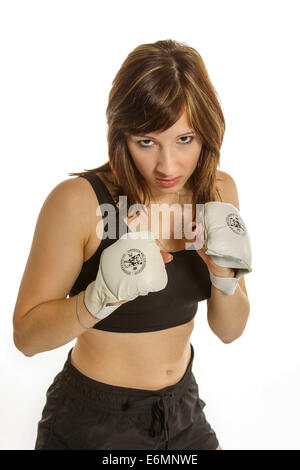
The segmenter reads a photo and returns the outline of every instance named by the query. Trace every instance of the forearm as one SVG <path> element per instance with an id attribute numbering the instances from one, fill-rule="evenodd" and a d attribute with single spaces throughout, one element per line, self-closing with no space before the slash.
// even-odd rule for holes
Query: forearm
<path id="1" fill-rule="evenodd" d="M 14 324 L 14 341 L 17 348 L 27 356 L 32 356 L 38 353 L 54 349 L 66 344 L 86 331 L 80 324 L 76 315 L 76 300 L 77 296 L 74 297 L 49 301 L 36 306 L 23 316 L 16 326 Z M 93 327 L 99 320 L 91 315 L 85 306 L 83 301 L 84 291 L 80 293 L 78 301 L 78 311 L 80 319 L 83 325 L 87 327 Z"/>
<path id="2" fill-rule="evenodd" d="M 229 295 L 225 294 L 213 285 L 211 285 L 211 296 L 208 302 L 208 308 L 207 317 L 210 328 L 224 343 L 229 343 L 240 337 L 244 330 L 247 322 L 250 310 L 250 306 L 248 298 L 239 285 L 238 283 L 234 295 Z"/>

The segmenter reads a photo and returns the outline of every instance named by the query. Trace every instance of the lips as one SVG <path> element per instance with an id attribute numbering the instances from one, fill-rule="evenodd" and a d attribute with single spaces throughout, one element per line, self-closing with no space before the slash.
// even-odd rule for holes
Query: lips
<path id="1" fill-rule="evenodd" d="M 157 183 L 162 187 L 170 187 L 174 186 L 179 183 L 181 177 L 176 177 L 178 178 L 170 179 L 160 179 L 156 178 Z"/>
<path id="2" fill-rule="evenodd" d="M 181 177 L 177 177 L 169 179 L 155 178 L 159 181 L 166 182 L 173 182 L 180 178 Z"/>

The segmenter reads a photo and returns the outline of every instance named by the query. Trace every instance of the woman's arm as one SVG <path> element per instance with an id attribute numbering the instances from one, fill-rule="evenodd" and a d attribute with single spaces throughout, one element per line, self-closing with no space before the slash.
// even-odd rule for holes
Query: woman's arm
<path id="1" fill-rule="evenodd" d="M 86 331 L 79 323 L 75 312 L 77 295 L 71 298 L 52 300 L 38 305 L 22 316 L 22 319 L 14 329 L 14 342 L 16 347 L 26 356 L 32 356 L 38 353 L 51 350 L 66 344 Z M 88 328 L 93 326 L 100 321 L 91 315 L 86 308 L 83 301 L 83 293 L 80 292 L 78 302 L 78 312 L 82 324 Z"/>
<path id="2" fill-rule="evenodd" d="M 246 288 L 244 276 L 239 279 L 234 295 L 227 295 L 212 285 L 211 288 L 211 296 L 207 302 L 207 315 L 208 323 L 212 331 L 225 343 L 229 343 L 240 337 L 244 330 L 250 313 L 250 305 Z M 219 188 L 221 197 L 221 202 L 231 203 L 240 211 L 237 187 L 233 178 L 228 174 L 224 172 L 220 172 L 222 177 L 222 182 Z"/>
<path id="3" fill-rule="evenodd" d="M 227 295 L 212 285 L 211 286 L 211 296 L 207 302 L 207 319 L 211 330 L 225 343 L 230 343 L 242 335 L 248 319 L 250 310 L 250 304 L 247 295 L 241 286 L 244 282 L 243 276 L 239 281 L 233 295 Z"/>
<path id="4" fill-rule="evenodd" d="M 90 185 L 83 177 L 64 181 L 56 186 L 47 197 L 41 209 L 37 222 L 30 252 L 20 286 L 13 316 L 14 340 L 16 347 L 27 356 L 56 348 L 65 344 L 86 331 L 79 323 L 75 311 L 76 297 L 66 298 L 81 270 L 84 259 L 84 249 L 92 226 L 96 227 L 99 217 L 93 219 L 91 214 L 95 214 L 98 201 L 94 200 L 95 206 L 95 213 L 91 204 Z M 91 327 L 99 321 L 90 314 L 83 303 L 83 293 L 78 300 L 78 308 L 81 322 L 87 327 Z"/>

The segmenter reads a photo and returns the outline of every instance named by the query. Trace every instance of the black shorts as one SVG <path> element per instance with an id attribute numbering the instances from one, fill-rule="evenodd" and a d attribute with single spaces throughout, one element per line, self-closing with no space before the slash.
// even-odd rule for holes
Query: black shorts
<path id="1" fill-rule="evenodd" d="M 115 386 L 96 381 L 84 375 L 75 368 L 70 362 L 71 350 L 62 370 L 54 379 L 46 394 L 46 402 L 38 426 L 35 450 L 123 450 L 152 449 L 161 450 L 165 449 L 176 450 L 215 450 L 219 444 L 215 433 L 207 421 L 203 409 L 206 404 L 198 395 L 198 386 L 192 371 L 194 351 L 191 343 L 191 356 L 189 364 L 183 377 L 178 383 L 155 391 Z"/>

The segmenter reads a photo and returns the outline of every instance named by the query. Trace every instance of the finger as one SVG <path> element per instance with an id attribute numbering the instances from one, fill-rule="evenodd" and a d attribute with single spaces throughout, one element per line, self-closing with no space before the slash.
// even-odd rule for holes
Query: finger
<path id="1" fill-rule="evenodd" d="M 113 303 L 107 303 L 106 306 L 118 305 L 128 302 L 128 300 L 125 300 L 121 301 Z"/>
<path id="2" fill-rule="evenodd" d="M 165 252 L 162 250 L 160 250 L 161 254 L 163 258 L 163 261 L 166 263 L 171 262 L 173 259 L 173 255 L 167 252 Z"/>
<path id="3" fill-rule="evenodd" d="M 205 251 L 205 247 L 200 248 L 202 249 L 198 249 L 196 250 L 197 252 L 200 256 L 205 262 L 207 265 L 209 262 L 209 257 L 210 256 L 206 255 Z"/>

